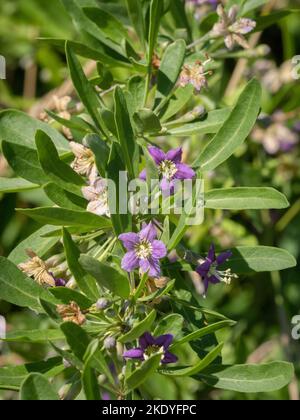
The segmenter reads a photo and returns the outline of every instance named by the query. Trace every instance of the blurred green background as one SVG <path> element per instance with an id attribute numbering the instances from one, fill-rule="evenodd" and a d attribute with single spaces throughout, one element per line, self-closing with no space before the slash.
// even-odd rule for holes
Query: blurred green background
<path id="1" fill-rule="evenodd" d="M 269 54 L 258 61 L 254 59 L 248 61 L 244 78 L 256 75 L 262 83 L 264 89 L 262 112 L 298 136 L 298 143 L 292 150 L 270 154 L 265 150 L 263 142 L 254 134 L 249 140 L 230 161 L 228 165 L 210 178 L 211 187 L 230 186 L 229 175 L 236 185 L 272 185 L 286 194 L 291 204 L 290 210 L 279 212 L 209 212 L 203 225 L 188 231 L 187 241 L 190 248 L 198 252 L 207 249 L 212 236 L 222 249 L 237 245 L 262 244 L 279 246 L 289 250 L 299 261 L 300 251 L 300 178 L 299 133 L 295 128 L 300 121 L 300 82 L 290 78 L 283 64 L 300 54 L 300 34 L 299 15 L 292 15 L 273 25 L 262 33 L 261 42 L 269 47 Z M 244 398 L 265 399 L 289 399 L 299 397 L 300 359 L 300 341 L 291 339 L 292 317 L 300 312 L 300 283 L 299 268 L 280 273 L 264 274 L 239 279 L 229 287 L 212 287 L 206 305 L 239 322 L 236 327 L 219 335 L 226 340 L 224 355 L 226 363 L 258 362 L 279 359 L 290 360 L 295 364 L 297 377 L 289 389 L 266 395 L 246 395 L 205 389 L 191 379 L 173 386 L 162 380 L 153 384 L 157 390 L 157 396 L 165 398 L 234 399 Z M 35 105 L 67 79 L 67 72 L 64 53 L 36 39 L 40 37 L 72 38 L 76 36 L 70 20 L 59 0 L 0 0 L 0 54 L 6 58 L 7 79 L 0 82 L 0 109 L 17 108 L 37 117 Z M 0 255 L 6 256 L 23 239 L 40 226 L 35 222 L 15 213 L 15 207 L 33 207 L 50 203 L 40 190 L 18 194 L 0 194 Z M 42 359 L 50 351 L 44 345 L 10 344 L 0 348 L 0 366 Z M 27 329 L 42 327 L 42 320 L 0 300 L 0 313 L 6 317 L 8 328 Z M 221 92 L 225 89 L 234 68 L 236 60 L 228 59 L 224 62 Z M 299 1 L 280 1 L 275 2 L 275 7 L 300 8 Z M 9 176 L 11 171 L 0 153 L 0 176 Z M 197 148 L 197 138 L 191 138 L 188 152 L 192 155 Z M 0 392 L 0 398 L 15 398 L 14 392 Z M 263 119 L 258 128 L 265 130 Z M 122 0 L 109 3 L 120 4 Z"/>

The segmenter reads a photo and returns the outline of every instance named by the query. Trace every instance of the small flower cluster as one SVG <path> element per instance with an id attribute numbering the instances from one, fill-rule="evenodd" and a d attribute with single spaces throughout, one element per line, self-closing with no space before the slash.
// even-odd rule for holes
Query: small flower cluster
<path id="1" fill-rule="evenodd" d="M 180 87 L 184 87 L 190 84 L 194 87 L 195 91 L 199 93 L 203 87 L 207 88 L 207 81 L 206 76 L 213 73 L 205 70 L 206 65 L 212 60 L 208 58 L 207 60 L 202 63 L 201 61 L 198 61 L 193 64 L 185 64 L 181 72 L 179 82 Z"/>

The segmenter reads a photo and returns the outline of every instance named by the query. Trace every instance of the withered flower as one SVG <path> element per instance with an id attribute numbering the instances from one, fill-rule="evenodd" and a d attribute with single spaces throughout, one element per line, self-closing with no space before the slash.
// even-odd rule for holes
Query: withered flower
<path id="1" fill-rule="evenodd" d="M 204 62 L 198 61 L 193 64 L 186 64 L 184 65 L 180 75 L 179 82 L 180 86 L 183 87 L 187 86 L 189 84 L 194 85 L 195 91 L 200 92 L 203 87 L 207 87 L 207 81 L 206 76 L 211 75 L 211 71 L 205 71 L 205 67 L 212 59 L 208 59 Z"/>
<path id="2" fill-rule="evenodd" d="M 214 25 L 211 33 L 213 37 L 224 37 L 224 41 L 227 48 L 230 50 L 237 44 L 246 49 L 249 48 L 249 44 L 243 35 L 247 34 L 253 30 L 256 26 L 256 22 L 250 19 L 246 18 L 237 18 L 238 10 L 239 10 L 237 6 L 232 6 L 226 14 L 223 5 L 219 4 L 217 8 L 217 12 L 219 16 L 219 21 Z"/>
<path id="3" fill-rule="evenodd" d="M 81 175 L 86 176 L 92 181 L 96 180 L 97 174 L 97 170 L 95 162 L 95 158 L 93 152 L 87 147 L 81 144 L 74 142 L 70 142 L 70 146 L 72 151 L 75 156 L 75 160 L 73 161 L 71 165 L 75 172 Z"/>
<path id="4" fill-rule="evenodd" d="M 41 285 L 46 285 L 52 287 L 56 285 L 55 279 L 49 271 L 49 268 L 47 264 L 31 250 L 26 250 L 27 255 L 31 258 L 27 262 L 19 264 L 19 269 L 25 273 L 30 277 L 33 277 L 35 281 Z"/>
<path id="5" fill-rule="evenodd" d="M 56 307 L 58 313 L 62 318 L 64 322 L 72 322 L 78 325 L 83 325 L 86 320 L 86 319 L 85 315 L 81 312 L 80 308 L 76 302 L 72 301 L 71 301 L 69 305 L 65 304 L 57 305 L 57 309 Z"/>

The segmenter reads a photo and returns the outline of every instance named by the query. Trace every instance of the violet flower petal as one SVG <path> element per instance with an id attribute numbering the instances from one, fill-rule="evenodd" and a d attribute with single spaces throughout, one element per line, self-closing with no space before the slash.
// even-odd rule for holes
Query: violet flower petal
<path id="1" fill-rule="evenodd" d="M 152 242 L 157 236 L 157 232 L 155 227 L 153 223 L 151 221 L 148 225 L 146 224 L 140 232 L 139 234 L 139 238 L 142 239 Z"/>
<path id="2" fill-rule="evenodd" d="M 145 332 L 139 339 L 139 344 L 142 350 L 144 351 L 148 348 L 147 347 L 154 345 L 154 339 L 152 335 L 148 332 Z"/>
<path id="3" fill-rule="evenodd" d="M 178 359 L 177 356 L 172 353 L 168 351 L 166 353 L 165 351 L 164 357 L 161 362 L 164 364 L 175 363 L 179 360 Z"/>
<path id="4" fill-rule="evenodd" d="M 159 165 L 162 161 L 166 159 L 166 156 L 164 152 L 160 149 L 154 146 L 150 146 L 148 149 L 149 152 L 153 158 L 156 164 Z"/>
<path id="5" fill-rule="evenodd" d="M 152 254 L 153 258 L 157 259 L 164 258 L 167 254 L 167 250 L 165 245 L 162 241 L 156 240 L 155 239 L 152 243 Z"/>
<path id="6" fill-rule="evenodd" d="M 155 345 L 159 346 L 164 348 L 164 350 L 167 350 L 172 342 L 174 337 L 172 334 L 165 334 L 160 336 L 156 338 L 155 339 Z"/>
<path id="7" fill-rule="evenodd" d="M 231 258 L 233 254 L 232 253 L 231 251 L 227 251 L 222 253 L 216 258 L 216 260 L 218 265 L 222 265 L 225 262 L 230 258 Z"/>
<path id="8" fill-rule="evenodd" d="M 139 267 L 139 260 L 136 255 L 135 251 L 128 251 L 124 256 L 121 263 L 122 269 L 123 269 L 128 272 L 130 272 Z"/>
<path id="9" fill-rule="evenodd" d="M 182 163 L 177 163 L 179 164 L 176 164 L 177 171 L 174 177 L 177 179 L 190 179 L 194 178 L 196 174 L 195 174 L 194 170 L 187 165 Z"/>
<path id="10" fill-rule="evenodd" d="M 180 147 L 178 148 L 169 150 L 166 154 L 165 156 L 166 160 L 172 161 L 172 162 L 176 163 L 176 164 L 181 162 L 182 158 L 182 148 Z"/>
<path id="11" fill-rule="evenodd" d="M 212 243 L 209 250 L 207 259 L 212 263 L 213 262 L 216 260 L 215 249 L 215 247 L 213 243 Z"/>
<path id="12" fill-rule="evenodd" d="M 139 237 L 138 234 L 132 232 L 126 233 L 119 235 L 118 239 L 122 241 L 125 248 L 129 251 L 133 250 L 135 246 L 139 241 Z"/>
<path id="13" fill-rule="evenodd" d="M 146 169 L 144 169 L 140 172 L 139 177 L 139 179 L 146 181 L 147 177 L 147 174 Z"/>
<path id="14" fill-rule="evenodd" d="M 144 353 L 143 349 L 139 348 L 134 348 L 124 352 L 123 355 L 124 358 L 138 359 L 143 360 L 144 358 Z"/>

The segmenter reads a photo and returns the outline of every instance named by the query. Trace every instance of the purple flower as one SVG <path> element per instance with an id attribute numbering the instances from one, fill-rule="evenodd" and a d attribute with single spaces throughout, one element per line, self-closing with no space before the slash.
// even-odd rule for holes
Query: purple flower
<path id="1" fill-rule="evenodd" d="M 143 361 L 148 359 L 152 355 L 160 352 L 162 355 L 161 363 L 165 364 L 177 362 L 178 358 L 168 350 L 173 340 L 173 335 L 169 334 L 162 335 L 158 337 L 153 337 L 149 332 L 145 332 L 139 339 L 139 347 L 129 350 L 123 353 L 123 358 L 135 359 Z"/>
<path id="2" fill-rule="evenodd" d="M 121 234 L 119 238 L 128 252 L 125 255 L 122 260 L 122 268 L 126 271 L 130 272 L 139 267 L 142 272 L 144 273 L 148 272 L 149 276 L 154 277 L 159 276 L 161 272 L 159 262 L 160 259 L 165 257 L 167 253 L 166 247 L 162 241 L 157 240 L 157 233 L 152 221 L 148 225 L 146 223 L 138 234 L 133 232 Z"/>
<path id="3" fill-rule="evenodd" d="M 216 257 L 214 244 L 212 244 L 209 250 L 208 255 L 202 264 L 201 264 L 196 268 L 196 272 L 200 275 L 204 283 L 205 295 L 208 289 L 209 283 L 216 284 L 221 282 L 225 282 L 226 284 L 230 284 L 231 279 L 238 277 L 234 274 L 232 274 L 230 269 L 223 271 L 218 270 L 220 265 L 221 265 L 231 257 L 232 257 L 232 251 L 227 251 L 222 253 L 217 257 Z"/>
<path id="4" fill-rule="evenodd" d="M 160 184 L 162 191 L 166 193 L 173 194 L 175 185 L 175 180 L 191 179 L 195 176 L 195 172 L 187 165 L 181 162 L 182 160 L 182 149 L 181 147 L 174 149 L 172 149 L 165 153 L 160 149 L 151 145 L 148 149 L 152 157 L 158 168 L 158 172 L 162 179 Z M 146 170 L 143 170 L 140 175 L 140 179 L 146 180 Z"/>
<path id="5" fill-rule="evenodd" d="M 66 281 L 62 278 L 54 278 L 55 282 L 55 286 L 58 287 L 64 287 L 66 285 Z"/>

